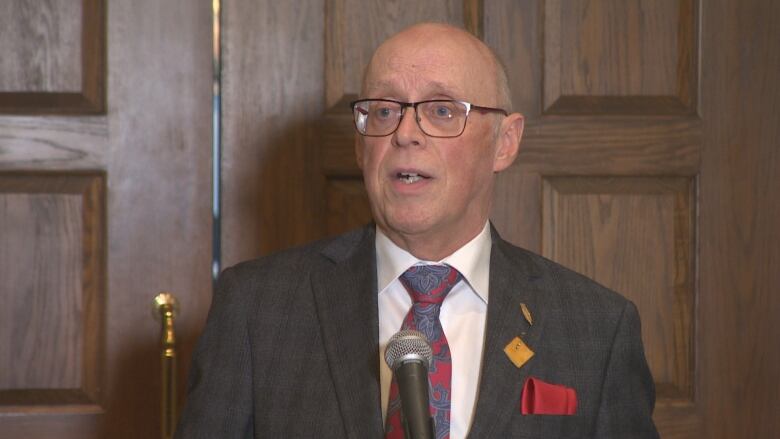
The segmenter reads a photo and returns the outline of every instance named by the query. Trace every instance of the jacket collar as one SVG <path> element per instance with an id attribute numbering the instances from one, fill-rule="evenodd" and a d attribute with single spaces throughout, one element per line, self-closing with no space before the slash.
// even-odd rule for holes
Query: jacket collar
<path id="1" fill-rule="evenodd" d="M 344 427 L 348 437 L 358 439 L 383 436 L 379 383 L 378 319 L 374 227 L 366 227 L 327 243 L 320 252 L 324 256 L 322 269 L 312 271 L 311 284 L 327 356 Z"/>
<path id="2" fill-rule="evenodd" d="M 545 323 L 544 292 L 540 285 L 542 281 L 538 268 L 527 254 L 515 250 L 492 229 L 493 237 L 490 271 L 490 300 L 488 304 L 486 333 L 478 396 L 470 437 L 486 438 L 491 436 L 496 427 L 511 420 L 514 411 L 519 411 L 522 385 L 540 361 L 534 356 L 518 369 L 507 357 L 503 349 L 516 337 L 520 337 L 533 351 L 539 346 Z M 522 303 L 532 312 L 533 324 L 528 323 L 521 310 Z"/>

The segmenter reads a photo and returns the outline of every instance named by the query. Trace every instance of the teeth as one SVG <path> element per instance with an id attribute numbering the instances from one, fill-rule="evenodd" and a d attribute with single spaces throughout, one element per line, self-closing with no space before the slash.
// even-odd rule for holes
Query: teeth
<path id="1" fill-rule="evenodd" d="M 399 176 L 400 180 L 401 180 L 406 184 L 411 184 L 416 182 L 422 179 L 423 177 L 422 178 L 419 174 L 413 173 L 400 173 Z"/>

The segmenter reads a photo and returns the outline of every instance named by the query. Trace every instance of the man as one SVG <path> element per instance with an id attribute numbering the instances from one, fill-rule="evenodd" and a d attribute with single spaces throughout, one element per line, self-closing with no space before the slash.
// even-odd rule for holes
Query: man
<path id="1" fill-rule="evenodd" d="M 443 24 L 418 24 L 398 34 L 379 46 L 366 71 L 360 99 L 353 104 L 356 128 L 356 156 L 363 175 L 376 224 L 332 239 L 239 265 L 223 272 L 193 364 L 188 399 L 177 434 L 178 438 L 240 438 L 261 437 L 374 438 L 401 437 L 398 392 L 389 367 L 380 359 L 389 338 L 401 328 L 421 329 L 433 338 L 434 358 L 431 364 L 431 413 L 436 422 L 436 437 L 657 438 L 651 417 L 655 392 L 643 352 L 637 309 L 624 298 L 567 269 L 503 241 L 488 223 L 495 174 L 509 167 L 517 155 L 524 117 L 507 111 L 511 107 L 506 75 L 493 53 L 481 42 L 462 30 Z M 417 289 L 421 284 L 446 285 L 435 304 Z"/>

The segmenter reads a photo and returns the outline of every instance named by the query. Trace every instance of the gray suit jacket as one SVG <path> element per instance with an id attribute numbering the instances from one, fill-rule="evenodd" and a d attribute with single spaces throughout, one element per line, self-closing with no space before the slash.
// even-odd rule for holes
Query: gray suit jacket
<path id="1" fill-rule="evenodd" d="M 175 436 L 179 439 L 210 438 L 383 438 L 382 415 L 380 411 L 378 325 L 374 231 L 373 225 L 342 236 L 239 265 L 226 270 L 219 280 L 205 329 L 193 358 L 188 399 Z M 651 415 L 655 399 L 653 382 L 644 357 L 637 310 L 631 302 L 584 277 L 539 256 L 506 243 L 493 231 L 488 312 L 481 380 L 470 438 L 657 438 Z M 520 415 L 521 386 L 529 376 L 576 389 L 579 407 L 575 416 Z M 518 334 L 536 353 L 521 369 L 514 366 L 502 350 Z M 524 302 L 533 314 L 533 326 L 524 319 L 519 306 Z"/>

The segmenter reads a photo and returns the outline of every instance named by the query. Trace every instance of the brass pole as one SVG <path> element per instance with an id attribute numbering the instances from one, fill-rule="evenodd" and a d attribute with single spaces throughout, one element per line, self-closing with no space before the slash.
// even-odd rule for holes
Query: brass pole
<path id="1" fill-rule="evenodd" d="M 176 356 L 174 318 L 178 311 L 178 302 L 173 294 L 168 292 L 161 292 L 153 299 L 154 317 L 161 322 L 161 376 L 162 380 L 161 399 L 161 439 L 172 439 L 176 423 L 177 412 L 176 401 L 177 396 L 176 389 Z"/>

